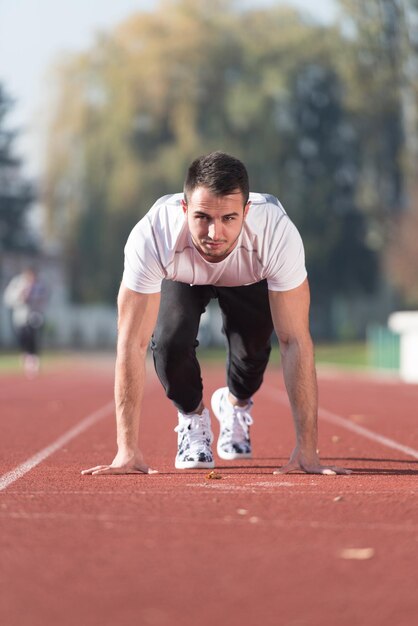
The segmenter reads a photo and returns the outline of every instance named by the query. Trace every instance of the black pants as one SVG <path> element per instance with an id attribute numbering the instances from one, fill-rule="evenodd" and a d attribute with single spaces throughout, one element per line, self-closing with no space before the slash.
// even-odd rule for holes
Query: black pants
<path id="1" fill-rule="evenodd" d="M 203 387 L 199 362 L 196 357 L 197 337 L 201 315 L 211 299 L 217 298 L 222 313 L 223 325 L 222 329 L 227 341 L 227 385 L 232 394 L 239 399 L 247 399 L 255 393 L 261 385 L 271 350 L 271 338 L 273 327 L 268 298 L 268 290 L 266 281 L 247 286 L 237 287 L 192 286 L 188 284 L 164 280 L 162 286 L 160 310 L 151 344 L 156 372 L 165 390 L 166 394 L 181 412 L 190 413 L 196 409 L 202 400 Z"/>
<path id="2" fill-rule="evenodd" d="M 40 347 L 40 338 L 41 328 L 35 328 L 28 324 L 27 325 L 16 327 L 15 330 L 20 350 L 24 353 L 34 355 L 39 355 Z"/>

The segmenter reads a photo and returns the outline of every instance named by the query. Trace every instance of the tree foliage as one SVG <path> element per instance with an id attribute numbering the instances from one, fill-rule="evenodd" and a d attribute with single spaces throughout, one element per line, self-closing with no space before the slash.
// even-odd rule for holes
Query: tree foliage
<path id="1" fill-rule="evenodd" d="M 403 211 L 393 216 L 390 226 L 387 250 L 384 256 L 385 268 L 390 279 L 399 291 L 404 305 L 410 307 L 418 307 L 418 283 L 416 277 L 416 269 L 418 262 L 418 196 L 417 182 L 418 165 L 418 0 L 405 0 L 396 3 L 398 11 L 397 31 L 398 35 L 397 58 L 399 81 L 400 106 L 402 113 L 404 139 L 402 149 L 402 170 L 404 178 L 403 193 Z"/>
<path id="2" fill-rule="evenodd" d="M 33 249 L 34 244 L 26 226 L 25 217 L 34 197 L 32 185 L 22 177 L 20 169 L 21 163 L 14 153 L 13 144 L 16 135 L 14 131 L 9 130 L 6 125 L 7 115 L 13 106 L 13 102 L 6 92 L 4 88 L 0 83 L 0 251 L 21 250 Z"/>

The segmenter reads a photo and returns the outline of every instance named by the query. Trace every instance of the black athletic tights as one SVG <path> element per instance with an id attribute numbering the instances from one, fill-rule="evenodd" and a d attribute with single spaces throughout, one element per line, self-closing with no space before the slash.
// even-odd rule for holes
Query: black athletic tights
<path id="1" fill-rule="evenodd" d="M 196 357 L 197 337 L 201 315 L 211 299 L 217 298 L 222 313 L 223 325 L 222 329 L 227 341 L 227 385 L 232 394 L 239 399 L 247 399 L 255 393 L 261 385 L 270 354 L 273 325 L 269 306 L 267 282 L 263 281 L 247 286 L 237 287 L 193 286 L 183 283 L 164 280 L 162 286 L 160 309 L 156 326 L 151 343 L 156 372 L 168 396 L 179 410 L 185 413 L 191 413 L 198 407 L 202 399 L 203 387 L 199 362 Z"/>

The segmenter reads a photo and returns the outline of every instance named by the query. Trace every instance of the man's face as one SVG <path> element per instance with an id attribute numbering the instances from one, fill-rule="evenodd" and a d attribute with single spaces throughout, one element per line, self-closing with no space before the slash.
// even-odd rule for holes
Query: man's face
<path id="1" fill-rule="evenodd" d="M 240 190 L 224 196 L 217 196 L 204 187 L 198 187 L 193 191 L 188 203 L 182 201 L 183 210 L 186 216 L 193 243 L 204 259 L 211 262 L 221 262 L 235 247 L 250 205 L 249 201 L 244 207 L 244 198 Z"/>

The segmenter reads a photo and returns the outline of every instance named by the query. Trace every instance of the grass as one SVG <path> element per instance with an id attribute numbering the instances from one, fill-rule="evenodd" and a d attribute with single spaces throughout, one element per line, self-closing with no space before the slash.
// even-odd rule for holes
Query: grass
<path id="1" fill-rule="evenodd" d="M 317 363 L 325 365 L 334 365 L 343 366 L 349 368 L 366 368 L 370 366 L 368 354 L 368 348 L 366 342 L 358 343 L 347 343 L 321 344 L 317 345 L 315 350 Z"/>
<path id="2" fill-rule="evenodd" d="M 319 365 L 333 365 L 342 367 L 363 369 L 369 367 L 368 356 L 368 352 L 366 343 L 359 342 L 357 343 L 343 343 L 319 344 L 315 345 L 316 363 Z M 206 363 L 216 363 L 225 359 L 225 349 L 221 347 L 213 348 L 200 348 L 198 352 L 199 359 Z M 272 350 L 271 361 L 276 364 L 280 363 L 280 356 L 278 346 L 274 345 Z"/>
<path id="3" fill-rule="evenodd" d="M 316 358 L 317 365 L 325 365 L 364 369 L 369 366 L 368 360 L 367 347 L 366 343 L 335 343 L 331 344 L 319 344 L 315 346 Z M 72 354 L 63 352 L 45 352 L 42 356 L 42 365 L 47 368 L 69 364 L 78 357 L 77 353 Z M 21 371 L 22 367 L 20 354 L 13 352 L 0 353 L 0 375 L 6 373 L 17 373 Z M 207 364 L 216 364 L 225 362 L 225 350 L 222 346 L 212 348 L 198 348 L 198 357 L 201 362 Z M 280 361 L 278 346 L 274 345 L 271 358 L 271 362 L 278 365 Z"/>
<path id="4" fill-rule="evenodd" d="M 12 353 L 4 353 L 0 355 L 0 373 L 7 372 L 13 372 L 17 371 L 21 369 L 21 363 L 19 355 Z"/>
<path id="5" fill-rule="evenodd" d="M 49 352 L 47 351 L 41 355 L 41 367 L 48 369 L 52 367 L 60 367 L 71 364 L 78 356 L 77 353 L 55 352 Z M 0 374 L 7 374 L 22 373 L 22 358 L 19 352 L 0 352 Z"/>

